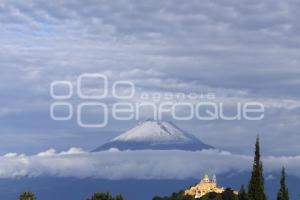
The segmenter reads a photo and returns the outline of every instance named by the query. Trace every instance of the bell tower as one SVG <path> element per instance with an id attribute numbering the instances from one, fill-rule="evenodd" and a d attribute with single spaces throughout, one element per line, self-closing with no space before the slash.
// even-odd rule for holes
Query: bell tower
<path id="1" fill-rule="evenodd" d="M 203 182 L 207 183 L 211 180 L 209 180 L 209 176 L 207 175 L 205 175 L 203 179 Z"/>
<path id="2" fill-rule="evenodd" d="M 216 175 L 213 175 L 212 183 L 213 181 L 213 183 L 217 183 L 217 180 Z"/>

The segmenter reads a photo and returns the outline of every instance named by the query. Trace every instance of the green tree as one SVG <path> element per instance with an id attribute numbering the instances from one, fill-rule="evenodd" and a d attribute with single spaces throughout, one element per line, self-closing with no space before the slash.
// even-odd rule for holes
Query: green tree
<path id="1" fill-rule="evenodd" d="M 184 195 L 184 191 L 180 191 L 177 193 L 173 192 L 170 196 L 161 197 L 157 196 L 153 197 L 152 200 L 194 200 L 194 197 Z"/>
<path id="2" fill-rule="evenodd" d="M 123 200 L 123 199 L 122 195 L 118 195 L 115 197 L 114 198 L 111 194 L 107 193 L 103 193 L 97 192 L 98 193 L 94 193 L 92 197 L 87 199 L 88 200 Z"/>
<path id="3" fill-rule="evenodd" d="M 123 196 L 119 194 L 119 196 L 118 194 L 115 198 L 115 200 L 123 200 Z"/>
<path id="4" fill-rule="evenodd" d="M 250 200 L 266 200 L 267 198 L 264 189 L 264 184 L 263 169 L 263 165 L 261 161 L 260 150 L 259 137 L 257 137 L 255 148 L 255 155 L 254 159 L 253 168 L 250 181 L 249 180 L 248 191 L 248 196 Z"/>
<path id="5" fill-rule="evenodd" d="M 242 185 L 239 192 L 238 197 L 239 200 L 248 200 L 248 196 L 245 190 L 244 185 Z"/>
<path id="6" fill-rule="evenodd" d="M 288 188 L 287 187 L 285 181 L 285 169 L 283 166 L 282 171 L 280 182 L 280 188 L 277 195 L 277 200 L 289 200 Z"/>
<path id="7" fill-rule="evenodd" d="M 236 194 L 235 196 L 234 193 L 232 189 L 228 188 L 226 188 L 224 192 L 222 194 L 222 199 L 225 200 L 237 200 Z"/>
<path id="8" fill-rule="evenodd" d="M 31 192 L 24 192 L 19 196 L 19 200 L 36 200 L 36 199 L 35 195 Z"/>

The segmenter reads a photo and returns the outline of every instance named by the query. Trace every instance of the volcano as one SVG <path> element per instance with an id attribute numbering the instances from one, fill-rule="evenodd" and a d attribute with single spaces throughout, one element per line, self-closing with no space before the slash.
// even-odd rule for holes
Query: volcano
<path id="1" fill-rule="evenodd" d="M 155 150 L 185 150 L 194 151 L 206 149 L 213 149 L 215 148 L 204 143 L 194 136 L 194 135 L 187 133 L 181 129 L 171 122 L 165 121 L 160 121 L 148 120 L 138 124 L 136 127 L 129 130 L 115 138 L 95 149 L 94 152 L 98 151 L 102 151 L 111 149 L 128 150 L 144 150 L 148 149 Z"/>

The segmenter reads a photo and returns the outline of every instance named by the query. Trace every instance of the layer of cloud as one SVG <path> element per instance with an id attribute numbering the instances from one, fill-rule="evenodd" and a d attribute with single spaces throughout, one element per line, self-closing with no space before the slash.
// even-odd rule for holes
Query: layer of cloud
<path id="1" fill-rule="evenodd" d="M 71 177 L 77 177 L 81 178 L 88 177 L 110 179 L 125 179 L 129 178 L 138 179 L 183 179 L 199 177 L 199 175 L 206 173 L 211 174 L 217 174 L 235 171 L 236 172 L 247 171 L 251 169 L 252 157 L 239 154 L 232 154 L 228 152 L 215 150 L 205 150 L 193 152 L 175 150 L 169 151 L 155 151 L 151 150 L 135 151 L 120 151 L 113 149 L 106 151 L 93 153 L 87 152 L 77 148 L 73 148 L 64 152 L 57 152 L 53 149 L 30 156 L 22 154 L 9 153 L 0 157 L 0 178 L 13 178 L 25 176 L 48 176 Z M 264 157 L 265 170 L 268 172 L 278 172 L 283 165 L 286 166 L 288 173 L 295 175 L 300 177 L 299 169 L 300 165 L 300 156 L 292 157 Z"/>

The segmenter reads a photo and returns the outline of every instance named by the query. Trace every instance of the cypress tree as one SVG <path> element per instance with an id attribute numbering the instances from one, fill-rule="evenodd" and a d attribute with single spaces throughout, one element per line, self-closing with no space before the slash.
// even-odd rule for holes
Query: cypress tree
<path id="1" fill-rule="evenodd" d="M 266 196 L 264 189 L 264 184 L 263 169 L 263 165 L 261 161 L 260 154 L 260 150 L 259 137 L 257 137 L 255 148 L 255 154 L 252 172 L 248 187 L 248 196 L 250 200 L 265 200 L 267 199 Z"/>
<path id="2" fill-rule="evenodd" d="M 277 200 L 289 200 L 288 188 L 286 187 L 285 178 L 285 170 L 283 166 L 282 171 L 280 182 L 280 188 L 277 195 Z"/>

